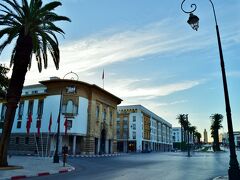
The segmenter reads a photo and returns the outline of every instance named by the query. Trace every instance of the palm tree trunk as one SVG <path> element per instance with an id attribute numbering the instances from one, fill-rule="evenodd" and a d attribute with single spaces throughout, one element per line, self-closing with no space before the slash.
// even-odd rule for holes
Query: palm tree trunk
<path id="1" fill-rule="evenodd" d="M 216 130 L 216 151 L 220 151 L 219 138 L 218 134 L 218 130 Z"/>
<path id="2" fill-rule="evenodd" d="M 10 137 L 16 111 L 17 105 L 20 99 L 24 82 L 25 80 L 25 76 L 27 72 L 28 65 L 30 61 L 32 50 L 33 49 L 32 40 L 30 36 L 24 36 L 20 34 L 17 41 L 16 49 L 16 53 L 14 57 L 14 65 L 7 94 L 7 107 L 6 111 L 4 124 L 1 138 L 0 143 L 0 167 L 8 166 L 7 158 L 7 154 Z"/>

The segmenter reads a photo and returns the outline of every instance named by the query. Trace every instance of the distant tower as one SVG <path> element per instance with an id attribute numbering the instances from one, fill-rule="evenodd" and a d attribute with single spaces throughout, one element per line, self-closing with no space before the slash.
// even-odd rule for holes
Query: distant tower
<path id="1" fill-rule="evenodd" d="M 204 129 L 204 143 L 208 143 L 208 137 L 206 129 Z"/>

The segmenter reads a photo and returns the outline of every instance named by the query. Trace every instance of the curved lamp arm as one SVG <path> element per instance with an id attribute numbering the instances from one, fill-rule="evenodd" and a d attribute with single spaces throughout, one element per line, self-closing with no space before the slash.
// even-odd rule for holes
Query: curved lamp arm
<path id="1" fill-rule="evenodd" d="M 195 4 L 191 4 L 191 6 L 192 10 L 188 11 L 184 10 L 183 5 L 186 0 L 183 0 L 182 4 L 181 2 L 181 7 L 182 11 L 189 14 L 193 12 L 197 9 L 197 5 Z"/>

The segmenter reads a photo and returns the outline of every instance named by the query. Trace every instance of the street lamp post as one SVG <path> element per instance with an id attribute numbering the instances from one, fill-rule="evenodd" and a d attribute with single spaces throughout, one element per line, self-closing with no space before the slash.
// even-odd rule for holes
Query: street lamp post
<path id="1" fill-rule="evenodd" d="M 53 163 L 59 163 L 59 154 L 58 156 L 59 150 L 58 151 L 59 142 L 60 128 L 60 119 L 61 111 L 62 97 L 62 89 L 61 91 L 60 104 L 59 108 L 59 112 L 57 122 L 58 124 L 57 129 L 57 133 L 56 137 L 57 135 L 56 139 L 57 137 L 56 142 L 56 148 L 53 160 Z"/>
<path id="2" fill-rule="evenodd" d="M 217 21 L 214 5 L 211 0 L 208 1 L 211 3 L 214 15 L 217 37 L 219 52 L 221 68 L 224 93 L 225 100 L 226 112 L 228 128 L 229 138 L 230 158 L 228 174 L 230 180 L 235 180 L 240 179 L 240 173 L 239 164 L 237 158 L 235 147 L 233 131 L 232 121 L 230 104 L 228 91 L 227 84 L 224 61 L 222 50 L 220 35 L 218 26 Z M 185 11 L 183 8 L 183 4 L 185 0 L 181 3 L 181 8 L 183 12 L 188 13 L 190 16 L 188 21 L 187 21 L 191 26 L 193 29 L 197 31 L 199 26 L 199 18 L 195 15 L 193 13 L 197 8 L 197 4 L 191 4 L 191 8 L 194 8 L 190 11 Z"/>

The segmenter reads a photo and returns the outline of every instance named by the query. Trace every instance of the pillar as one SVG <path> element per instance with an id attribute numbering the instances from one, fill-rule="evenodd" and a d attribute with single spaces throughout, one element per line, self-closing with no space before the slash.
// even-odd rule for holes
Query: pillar
<path id="1" fill-rule="evenodd" d="M 74 135 L 73 138 L 73 155 L 76 155 L 76 135 Z"/>

